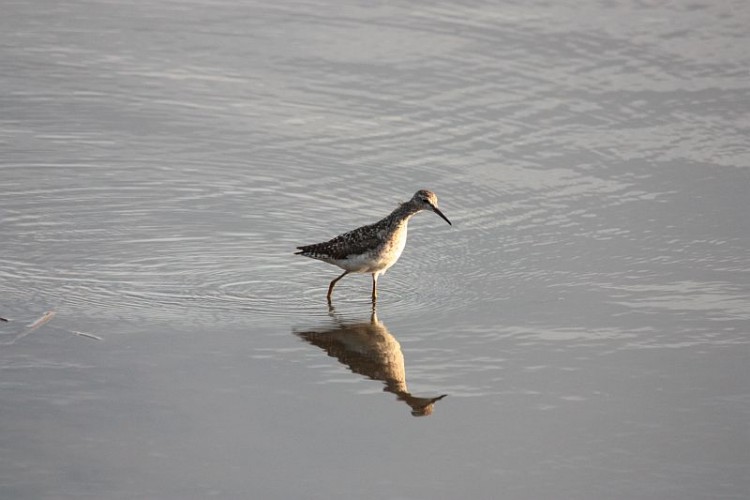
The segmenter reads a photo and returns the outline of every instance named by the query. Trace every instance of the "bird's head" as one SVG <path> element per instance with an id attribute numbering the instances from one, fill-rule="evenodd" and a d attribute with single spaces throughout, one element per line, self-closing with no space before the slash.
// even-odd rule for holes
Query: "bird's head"
<path id="1" fill-rule="evenodd" d="M 436 195 L 434 192 L 427 190 L 419 190 L 414 195 L 411 201 L 418 206 L 420 210 L 428 210 L 432 211 L 438 215 L 450 225 L 453 225 L 449 220 L 438 208 L 438 200 Z"/>

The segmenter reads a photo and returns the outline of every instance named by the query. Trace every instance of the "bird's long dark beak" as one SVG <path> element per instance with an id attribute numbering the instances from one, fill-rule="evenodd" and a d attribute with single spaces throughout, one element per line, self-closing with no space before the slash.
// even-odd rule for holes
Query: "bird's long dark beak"
<path id="1" fill-rule="evenodd" d="M 432 207 L 433 211 L 443 219 L 450 225 L 452 225 L 452 223 L 450 221 L 437 207 L 433 206 Z"/>

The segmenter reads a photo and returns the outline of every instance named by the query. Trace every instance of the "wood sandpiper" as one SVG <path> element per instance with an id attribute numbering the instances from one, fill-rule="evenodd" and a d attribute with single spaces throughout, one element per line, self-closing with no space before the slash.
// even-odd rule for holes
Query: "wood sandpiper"
<path id="1" fill-rule="evenodd" d="M 407 202 L 402 203 L 389 215 L 376 223 L 360 227 L 336 237 L 326 242 L 297 247 L 300 251 L 297 254 L 330 263 L 344 269 L 344 273 L 331 281 L 326 298 L 330 304 L 333 289 L 336 283 L 349 273 L 370 273 L 372 277 L 372 298 L 373 304 L 377 299 L 377 282 L 379 277 L 398 260 L 406 244 L 408 220 L 423 209 L 433 211 L 451 225 L 450 221 L 438 208 L 437 196 L 433 192 L 426 190 L 420 190 Z"/>

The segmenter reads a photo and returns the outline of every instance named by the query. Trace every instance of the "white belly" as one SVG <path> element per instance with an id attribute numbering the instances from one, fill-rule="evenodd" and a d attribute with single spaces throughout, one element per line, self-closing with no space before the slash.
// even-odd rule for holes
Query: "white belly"
<path id="1" fill-rule="evenodd" d="M 405 248 L 407 237 L 407 224 L 405 223 L 395 230 L 390 236 L 385 238 L 385 242 L 374 250 L 363 254 L 349 256 L 345 259 L 341 260 L 337 260 L 333 263 L 342 268 L 350 272 L 361 273 L 373 273 L 382 274 L 396 262 Z"/>

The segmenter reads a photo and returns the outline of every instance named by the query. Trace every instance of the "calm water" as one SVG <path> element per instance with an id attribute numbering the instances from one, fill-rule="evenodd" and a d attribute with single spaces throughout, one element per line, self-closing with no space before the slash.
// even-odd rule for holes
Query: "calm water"
<path id="1" fill-rule="evenodd" d="M 363 3 L 73 0 L 4 3 L 0 21 L 0 309 L 0 390 L 0 497 L 4 499 L 352 499 L 746 499 L 750 493 L 750 123 L 750 4 L 745 1 L 646 2 L 630 1 Z M 292 255 L 295 245 L 318 242 L 383 216 L 421 187 L 435 190 L 452 227 L 428 212 L 412 219 L 409 243 L 399 263 L 381 278 L 377 315 L 369 307 L 369 276 L 349 276 L 336 287 L 334 312 L 325 307 L 325 289 L 339 269 Z"/>

